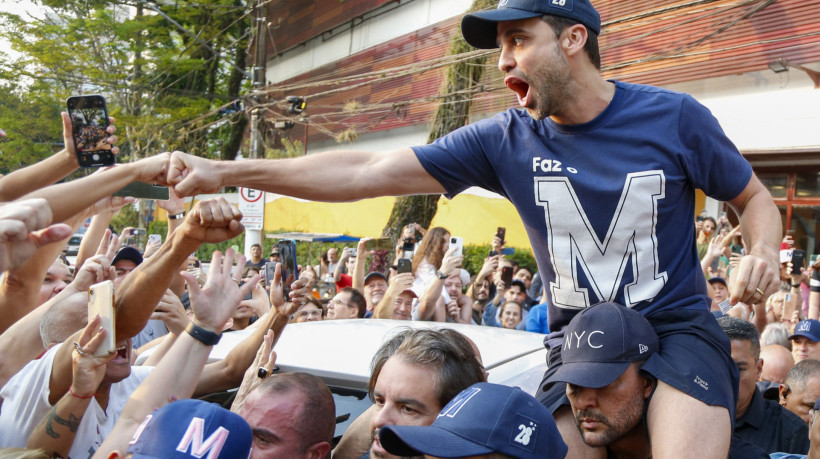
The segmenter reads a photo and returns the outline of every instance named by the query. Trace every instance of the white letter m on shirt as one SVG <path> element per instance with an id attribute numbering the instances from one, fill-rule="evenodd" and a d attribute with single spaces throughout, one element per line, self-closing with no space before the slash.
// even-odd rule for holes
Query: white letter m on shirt
<path id="1" fill-rule="evenodd" d="M 599 301 L 615 301 L 626 269 L 631 259 L 633 283 L 624 286 L 624 303 L 630 308 L 642 301 L 652 300 L 666 284 L 667 272 L 659 272 L 656 229 L 658 213 L 657 202 L 665 196 L 665 177 L 662 171 L 646 171 L 627 175 L 620 199 L 606 235 L 601 242 L 567 177 L 535 177 L 535 202 L 544 208 L 550 256 L 556 276 L 550 286 L 553 304 L 560 307 L 581 308 L 591 306 L 588 289 L 578 286 L 578 266 L 582 269 Z M 592 216 L 596 218 L 605 218 L 601 214 Z"/>

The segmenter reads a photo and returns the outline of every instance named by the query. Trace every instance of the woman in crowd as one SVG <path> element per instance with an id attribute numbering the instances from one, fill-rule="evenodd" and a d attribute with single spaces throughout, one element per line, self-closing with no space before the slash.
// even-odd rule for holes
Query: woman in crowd
<path id="1" fill-rule="evenodd" d="M 291 318 L 290 323 L 298 323 L 323 320 L 325 315 L 325 311 L 320 302 L 312 296 L 305 296 L 306 302 L 295 312 Z"/>
<path id="2" fill-rule="evenodd" d="M 419 296 L 424 293 L 428 285 L 436 276 L 436 272 L 441 267 L 441 263 L 444 256 L 449 247 L 450 233 L 447 229 L 440 227 L 435 227 L 427 231 L 413 257 L 412 271 L 415 276 L 415 280 L 413 285 L 413 289 Z"/>
<path id="3" fill-rule="evenodd" d="M 514 301 L 508 301 L 502 306 L 501 315 L 501 324 L 502 328 L 515 329 L 522 319 L 522 308 L 520 304 Z"/>

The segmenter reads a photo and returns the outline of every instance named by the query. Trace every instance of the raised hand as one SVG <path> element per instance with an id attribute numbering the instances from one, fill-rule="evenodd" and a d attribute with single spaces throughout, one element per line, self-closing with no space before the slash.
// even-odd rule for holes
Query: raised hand
<path id="1" fill-rule="evenodd" d="M 98 315 L 87 325 L 75 345 L 75 349 L 72 353 L 72 379 L 70 391 L 81 398 L 91 397 L 95 394 L 105 374 L 106 364 L 117 355 L 116 351 L 104 356 L 94 357 L 94 353 L 105 338 L 106 331 L 100 327 L 101 320 Z"/>
<path id="2" fill-rule="evenodd" d="M 62 224 L 51 225 L 52 215 L 50 206 L 45 199 L 35 198 L 8 203 L 0 206 L 0 272 L 16 267 L 26 261 L 40 247 L 70 237 L 72 230 L 68 225 Z"/>
<path id="3" fill-rule="evenodd" d="M 193 275 L 186 272 L 181 273 L 188 283 L 189 294 L 194 315 L 194 322 L 200 326 L 216 333 L 220 333 L 224 325 L 231 317 L 240 301 L 260 279 L 256 274 L 250 281 L 240 287 L 237 281 L 231 277 L 234 255 L 233 249 L 228 249 L 224 255 L 218 251 L 213 252 L 211 264 L 204 287 L 200 288 Z M 240 269 L 244 269 L 244 259 L 240 258 L 237 265 L 241 265 Z"/>
<path id="4" fill-rule="evenodd" d="M 189 321 L 185 311 L 184 307 L 178 297 L 169 288 L 165 293 L 150 317 L 150 319 L 162 320 L 169 332 L 177 336 L 181 334 L 187 326 Z"/>
<path id="5" fill-rule="evenodd" d="M 200 242 L 221 242 L 237 236 L 245 229 L 241 223 L 242 214 L 236 207 L 223 198 L 217 198 L 204 201 L 198 201 L 191 210 L 178 230 L 187 237 Z"/>

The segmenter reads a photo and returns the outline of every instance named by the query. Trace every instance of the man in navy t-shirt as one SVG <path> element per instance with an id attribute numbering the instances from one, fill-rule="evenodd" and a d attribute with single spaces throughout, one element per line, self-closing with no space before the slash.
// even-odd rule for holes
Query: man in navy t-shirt
<path id="1" fill-rule="evenodd" d="M 456 130 L 429 145 L 384 152 L 337 151 L 285 160 L 211 161 L 175 152 L 167 176 L 180 196 L 211 192 L 224 186 L 239 185 L 313 200 L 344 201 L 387 195 L 446 193 L 449 198 L 474 185 L 509 197 L 521 215 L 536 256 L 549 307 L 550 373 L 559 367 L 563 329 L 576 313 L 596 303 L 617 302 L 644 314 L 660 337 L 662 366 L 653 375 L 660 381 L 648 407 L 647 418 L 654 457 L 679 457 L 682 450 L 692 457 L 727 457 L 734 413 L 737 376 L 728 341 L 709 312 L 704 279 L 698 262 L 693 221 L 696 188 L 731 205 L 738 215 L 749 253 L 741 262 L 731 293 L 732 302 L 756 303 L 778 289 L 779 214 L 769 194 L 707 109 L 689 96 L 661 89 L 601 79 L 597 42 L 601 17 L 587 0 L 501 0 L 497 9 L 466 15 L 461 26 L 466 41 L 479 48 L 501 48 L 499 63 L 506 86 L 517 94 L 520 107 Z M 560 385 L 545 384 L 536 396 L 552 410 L 572 454 L 585 452 Z M 347 179 L 333 187 L 316 187 L 342 172 Z"/>

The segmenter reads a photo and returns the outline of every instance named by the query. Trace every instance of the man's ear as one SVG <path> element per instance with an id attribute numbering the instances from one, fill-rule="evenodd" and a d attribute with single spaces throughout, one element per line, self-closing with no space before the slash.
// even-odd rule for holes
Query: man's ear
<path id="1" fill-rule="evenodd" d="M 785 384 L 780 384 L 779 387 L 779 401 L 780 405 L 785 406 L 786 401 L 788 396 L 790 392 L 790 388 Z"/>
<path id="2" fill-rule="evenodd" d="M 584 52 L 584 48 L 586 43 L 589 38 L 587 28 L 580 24 L 575 24 L 564 29 L 559 38 L 561 47 L 568 56 L 573 56 Z"/>
<path id="3" fill-rule="evenodd" d="M 764 363 L 764 360 L 760 357 L 757 362 L 756 369 L 756 376 L 755 381 L 759 381 L 761 376 Z"/>
<path id="4" fill-rule="evenodd" d="M 307 448 L 304 457 L 307 459 L 325 459 L 330 451 L 330 444 L 327 442 L 320 442 L 315 444 L 314 444 Z"/>
<path id="5" fill-rule="evenodd" d="M 648 377 L 642 375 L 643 385 L 643 395 L 645 400 L 649 398 L 656 385 L 656 379 Z"/>

